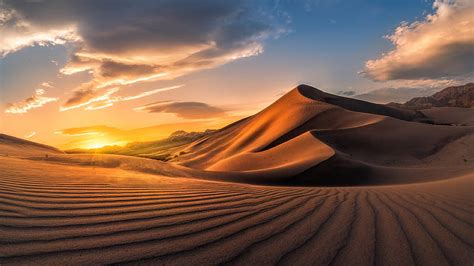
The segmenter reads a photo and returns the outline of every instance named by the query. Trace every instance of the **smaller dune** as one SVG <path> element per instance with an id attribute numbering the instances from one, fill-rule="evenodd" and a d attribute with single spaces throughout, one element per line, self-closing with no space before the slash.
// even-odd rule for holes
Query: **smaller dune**
<path id="1" fill-rule="evenodd" d="M 271 149 L 260 152 L 253 152 L 241 153 L 223 160 L 206 169 L 212 171 L 237 171 L 250 172 L 254 171 L 265 172 L 266 175 L 282 175 L 281 171 L 287 173 L 298 172 L 327 159 L 334 155 L 334 150 L 317 139 L 308 132 Z M 292 157 L 287 154 L 297 154 L 298 156 Z"/>
<path id="2" fill-rule="evenodd" d="M 443 124 L 463 126 L 474 126 L 474 108 L 447 107 L 433 107 L 433 108 L 421 110 L 421 112 L 425 115 L 436 124 Z"/>
<path id="3" fill-rule="evenodd" d="M 0 134 L 0 154 L 6 156 L 45 156 L 49 154 L 60 154 L 64 153 L 64 152 L 56 148 L 46 145 L 37 143 L 7 135 L 3 134 Z"/>

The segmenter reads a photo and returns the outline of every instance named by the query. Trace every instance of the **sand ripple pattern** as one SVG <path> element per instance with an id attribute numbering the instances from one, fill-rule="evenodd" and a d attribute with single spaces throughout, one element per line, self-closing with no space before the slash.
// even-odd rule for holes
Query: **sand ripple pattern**
<path id="1" fill-rule="evenodd" d="M 422 184 L 380 187 L 337 188 L 273 187 L 243 185 L 149 176 L 143 174 L 119 172 L 109 169 L 99 169 L 100 178 L 83 175 L 91 169 L 77 167 L 76 172 L 67 177 L 59 173 L 46 176 L 37 168 L 31 167 L 29 174 L 17 174 L 12 169 L 19 167 L 0 167 L 3 173 L 0 182 L 0 263 L 4 265 L 15 264 L 68 265 L 112 263 L 135 264 L 197 265 L 220 264 L 245 265 L 448 265 L 471 265 L 474 260 L 474 206 L 472 194 L 473 176 Z M 125 174 L 136 182 L 123 182 L 119 179 Z M 141 182 L 154 177 L 158 182 Z M 50 169 L 61 166 L 49 165 L 51 174 L 56 172 Z M 12 165 L 26 162 L 11 160 Z"/>

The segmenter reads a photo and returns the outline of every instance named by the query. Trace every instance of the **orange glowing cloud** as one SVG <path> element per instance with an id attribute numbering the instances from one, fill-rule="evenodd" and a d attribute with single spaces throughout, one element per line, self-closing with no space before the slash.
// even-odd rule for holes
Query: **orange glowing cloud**
<path id="1" fill-rule="evenodd" d="M 7 104 L 7 108 L 4 113 L 17 114 L 21 114 L 26 113 L 32 109 L 41 107 L 46 104 L 50 102 L 53 102 L 58 100 L 58 98 L 48 97 L 44 96 L 46 90 L 42 89 L 37 89 L 34 95 L 20 102 Z"/>
<path id="2" fill-rule="evenodd" d="M 25 139 L 29 139 L 38 134 L 36 133 L 38 132 L 32 131 L 27 134 L 25 135 L 24 136 Z"/>
<path id="3" fill-rule="evenodd" d="M 225 116 L 226 114 L 225 110 L 217 107 L 211 106 L 205 103 L 197 102 L 180 102 L 164 101 L 150 104 L 133 109 L 139 111 L 146 111 L 152 113 L 170 113 L 174 114 L 178 117 L 186 119 L 201 119 L 221 117 Z"/>
<path id="4" fill-rule="evenodd" d="M 105 93 L 101 94 L 97 90 L 91 89 L 86 88 L 78 90 L 74 92 L 74 96 L 70 98 L 68 102 L 60 108 L 60 111 L 66 111 L 72 109 L 83 107 L 86 107 L 85 110 L 94 110 L 106 108 L 114 105 L 114 103 L 119 102 L 133 100 L 145 97 L 161 92 L 176 89 L 181 87 L 184 85 L 177 85 L 168 87 L 160 88 L 143 92 L 139 94 L 131 96 L 112 96 L 121 89 L 116 87 L 106 90 Z"/>
<path id="5" fill-rule="evenodd" d="M 394 49 L 378 59 L 367 61 L 364 74 L 373 79 L 381 81 L 403 79 L 435 79 L 458 76 L 469 75 L 474 70 L 474 0 L 462 0 L 452 1 L 436 0 L 433 5 L 435 13 L 427 16 L 425 20 L 411 23 L 402 23 L 392 35 L 386 37 L 395 45 Z"/>

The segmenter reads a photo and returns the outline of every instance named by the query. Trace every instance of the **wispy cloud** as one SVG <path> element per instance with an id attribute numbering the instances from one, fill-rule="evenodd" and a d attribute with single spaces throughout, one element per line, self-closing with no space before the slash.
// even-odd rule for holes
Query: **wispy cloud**
<path id="1" fill-rule="evenodd" d="M 53 102 L 58 100 L 58 98 L 42 96 L 46 93 L 44 89 L 37 89 L 34 95 L 20 102 L 7 104 L 7 108 L 5 111 L 5 113 L 17 114 L 21 114 L 26 113 L 30 110 L 32 109 L 41 107 L 46 104 L 50 102 Z"/>
<path id="2" fill-rule="evenodd" d="M 462 76 L 472 74 L 474 67 L 474 0 L 436 0 L 433 5 L 435 12 L 427 16 L 424 20 L 411 23 L 403 22 L 392 35 L 385 37 L 395 45 L 394 49 L 378 59 L 367 61 L 363 74 L 375 80 L 381 81 L 403 79 L 433 79 Z"/>
<path id="3" fill-rule="evenodd" d="M 456 79 L 432 79 L 410 80 L 394 80 L 381 83 L 384 86 L 373 89 L 366 92 L 355 95 L 352 97 L 368 101 L 380 103 L 399 102 L 404 102 L 416 97 L 431 95 L 438 91 L 447 87 L 461 85 L 469 82 L 469 79 L 460 78 Z"/>
<path id="4" fill-rule="evenodd" d="M 209 105 L 205 103 L 197 102 L 180 102 L 164 101 L 150 104 L 133 109 L 139 111 L 145 111 L 151 113 L 169 113 L 174 114 L 178 117 L 186 119 L 202 119 L 211 118 L 222 117 L 226 115 L 226 111 L 220 108 Z"/>
<path id="5" fill-rule="evenodd" d="M 47 88 L 53 88 L 52 84 L 49 82 L 44 82 L 40 84 L 42 87 Z"/>
<path id="6" fill-rule="evenodd" d="M 86 107 L 85 110 L 94 110 L 106 108 L 111 106 L 115 103 L 125 101 L 134 100 L 145 97 L 165 91 L 173 90 L 181 87 L 185 85 L 177 85 L 168 87 L 160 88 L 143 92 L 139 94 L 130 96 L 114 96 L 120 89 L 116 87 L 109 89 L 102 94 L 98 91 L 93 89 L 85 88 L 74 92 L 74 96 L 69 99 L 62 107 L 61 105 L 60 111 L 66 111 L 72 109 L 83 107 Z"/>
<path id="7" fill-rule="evenodd" d="M 97 135 L 101 135 L 117 133 L 121 132 L 123 131 L 116 128 L 103 125 L 98 125 L 96 126 L 83 127 L 69 128 L 65 129 L 54 132 L 56 134 L 60 134 L 70 136 L 80 136 Z"/>
<path id="8" fill-rule="evenodd" d="M 101 94 L 93 88 L 82 88 L 73 92 L 73 96 L 69 98 L 69 99 L 64 105 L 60 107 L 60 111 L 66 111 L 72 109 L 83 107 L 99 102 L 108 101 L 112 95 L 120 90 L 117 88 L 112 88 L 108 90 Z"/>
<path id="9" fill-rule="evenodd" d="M 31 132 L 25 135 L 24 138 L 27 139 L 28 139 L 38 134 L 36 133 L 38 132 L 32 131 Z"/>
<path id="10" fill-rule="evenodd" d="M 415 97 L 426 96 L 430 95 L 434 93 L 432 89 L 426 88 L 382 88 L 379 89 L 360 94 L 354 96 L 354 98 L 372 102 L 381 103 L 397 102 L 402 103 L 407 101 Z"/>

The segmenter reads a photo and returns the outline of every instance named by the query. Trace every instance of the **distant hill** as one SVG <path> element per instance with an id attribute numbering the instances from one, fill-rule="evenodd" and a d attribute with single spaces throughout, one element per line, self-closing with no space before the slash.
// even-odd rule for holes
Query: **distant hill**
<path id="1" fill-rule="evenodd" d="M 63 153 L 63 151 L 48 145 L 41 144 L 23 139 L 11 136 L 4 134 L 0 134 L 0 155 L 13 156 L 35 156 L 42 155 L 40 156 L 46 155 L 52 153 Z"/>
<path id="2" fill-rule="evenodd" d="M 209 129 L 203 132 L 187 132 L 182 130 L 172 133 L 168 138 L 156 141 L 140 142 L 135 142 L 129 143 L 123 147 L 119 146 L 107 146 L 96 149 L 76 149 L 66 151 L 69 153 L 94 153 L 113 154 L 135 156 L 145 157 L 165 161 L 171 159 L 171 154 L 182 146 L 190 143 L 208 135 L 216 131 Z"/>
<path id="3" fill-rule="evenodd" d="M 397 103 L 392 103 L 388 104 L 388 106 L 411 109 L 426 109 L 434 107 L 453 107 L 470 108 L 474 107 L 474 83 L 470 83 L 460 86 L 454 86 L 446 88 L 430 96 L 424 97 L 417 97 L 410 100 L 405 103 L 401 104 Z"/>

